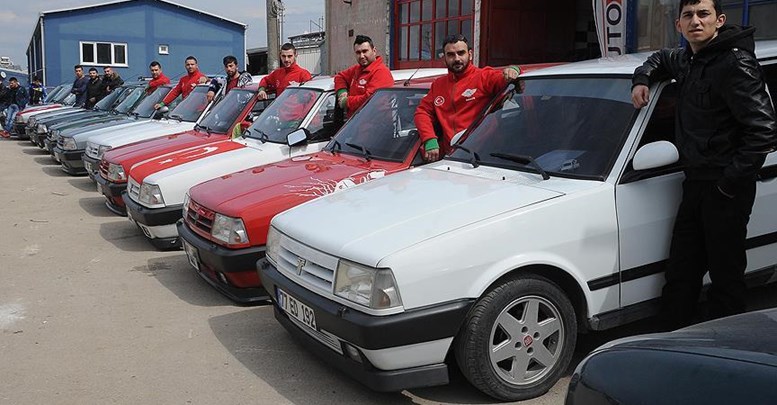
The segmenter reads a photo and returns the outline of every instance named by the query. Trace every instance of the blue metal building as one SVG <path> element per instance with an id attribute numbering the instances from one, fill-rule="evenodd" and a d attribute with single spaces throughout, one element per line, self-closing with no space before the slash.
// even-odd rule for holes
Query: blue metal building
<path id="1" fill-rule="evenodd" d="M 222 57 L 230 54 L 236 56 L 241 67 L 246 65 L 245 24 L 165 0 L 121 0 L 89 6 L 41 12 L 27 51 L 29 74 L 41 77 L 45 85 L 54 85 L 73 80 L 73 66 L 80 63 L 87 71 L 89 67 L 97 67 L 100 74 L 103 66 L 111 66 L 125 79 L 148 75 L 148 64 L 155 59 L 162 64 L 165 74 L 174 81 L 185 73 L 183 66 L 185 57 L 192 55 L 198 59 L 200 70 L 208 74 L 223 73 Z"/>

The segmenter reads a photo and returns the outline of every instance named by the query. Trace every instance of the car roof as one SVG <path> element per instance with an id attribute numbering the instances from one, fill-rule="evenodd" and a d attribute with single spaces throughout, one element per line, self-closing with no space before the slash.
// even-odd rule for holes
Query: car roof
<path id="1" fill-rule="evenodd" d="M 642 64 L 655 51 L 652 51 L 588 60 L 534 70 L 521 75 L 527 78 L 531 77 L 552 75 L 556 76 L 565 75 L 599 75 L 603 74 L 612 75 L 626 75 L 631 76 L 636 68 Z M 774 59 L 777 55 L 777 40 L 767 40 L 765 41 L 756 41 L 755 54 L 761 60 Z"/>

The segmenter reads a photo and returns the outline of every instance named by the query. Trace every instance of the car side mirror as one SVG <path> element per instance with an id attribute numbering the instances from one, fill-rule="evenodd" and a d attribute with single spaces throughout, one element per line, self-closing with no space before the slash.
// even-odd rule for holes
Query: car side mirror
<path id="1" fill-rule="evenodd" d="M 675 145 L 667 141 L 656 141 L 642 146 L 636 153 L 632 161 L 633 168 L 636 170 L 646 170 L 670 165 L 679 161 L 679 152 Z"/>
<path id="2" fill-rule="evenodd" d="M 462 136 L 466 131 L 467 130 L 463 130 L 461 131 L 460 131 L 453 136 L 450 142 L 450 145 L 452 145 L 456 144 L 460 140 Z"/>
<path id="3" fill-rule="evenodd" d="M 163 106 L 156 110 L 160 113 L 164 113 L 162 114 L 169 112 L 169 110 L 168 106 Z"/>
<path id="4" fill-rule="evenodd" d="M 287 135 L 287 142 L 288 146 L 295 146 L 303 143 L 307 141 L 309 134 L 308 130 L 305 128 L 301 128 L 295 131 L 294 131 Z"/>

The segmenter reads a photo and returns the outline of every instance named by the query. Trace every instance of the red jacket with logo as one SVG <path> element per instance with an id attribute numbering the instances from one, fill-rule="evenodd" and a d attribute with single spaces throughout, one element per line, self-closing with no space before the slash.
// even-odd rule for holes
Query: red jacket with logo
<path id="1" fill-rule="evenodd" d="M 187 75 L 181 78 L 178 83 L 166 96 L 163 101 L 164 104 L 168 104 L 174 100 L 180 94 L 182 94 L 182 98 L 186 98 L 191 92 L 201 78 L 206 78 L 206 76 L 198 70 L 192 73 L 187 73 Z"/>
<path id="2" fill-rule="evenodd" d="M 357 110 L 377 89 L 393 86 L 394 82 L 393 76 L 388 68 L 383 62 L 382 56 L 378 56 L 375 61 L 363 68 L 358 64 L 336 74 L 334 80 L 335 90 L 338 92 L 343 89 L 348 92 L 347 103 L 347 111 L 351 113 Z"/>
<path id="3" fill-rule="evenodd" d="M 432 83 L 430 91 L 421 101 L 414 115 L 415 123 L 423 142 L 436 138 L 433 124 L 438 123 L 442 129 L 443 138 L 439 140 L 441 154 L 447 154 L 450 149 L 450 141 L 456 133 L 467 128 L 497 94 L 506 88 L 508 83 L 504 78 L 502 71 L 490 67 L 478 68 L 471 64 L 460 76 L 449 72 L 446 76 L 438 78 Z"/>
<path id="4" fill-rule="evenodd" d="M 170 79 L 162 73 L 160 73 L 159 77 L 155 79 L 150 80 L 148 84 L 146 89 L 146 93 L 150 94 L 154 91 L 159 87 L 170 83 Z"/>
<path id="5" fill-rule="evenodd" d="M 301 83 L 309 81 L 312 77 L 309 71 L 294 63 L 289 68 L 281 67 L 274 70 L 268 75 L 261 79 L 259 86 L 264 88 L 267 93 L 275 93 L 277 98 L 292 82 Z"/>

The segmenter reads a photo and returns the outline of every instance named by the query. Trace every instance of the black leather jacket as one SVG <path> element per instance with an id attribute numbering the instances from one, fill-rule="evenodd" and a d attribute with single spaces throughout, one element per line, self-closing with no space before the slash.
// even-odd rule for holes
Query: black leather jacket
<path id="1" fill-rule="evenodd" d="M 733 25 L 724 25 L 716 38 L 694 55 L 690 48 L 665 49 L 651 55 L 646 62 L 634 71 L 633 85 L 646 85 L 671 78 L 676 80 L 681 91 L 676 114 L 676 144 L 686 167 L 686 176 L 690 178 L 716 180 L 720 189 L 729 194 L 735 194 L 744 181 L 753 181 L 767 154 L 772 151 L 777 143 L 777 127 L 774 109 L 766 90 L 762 71 L 754 55 L 753 28 Z"/>

